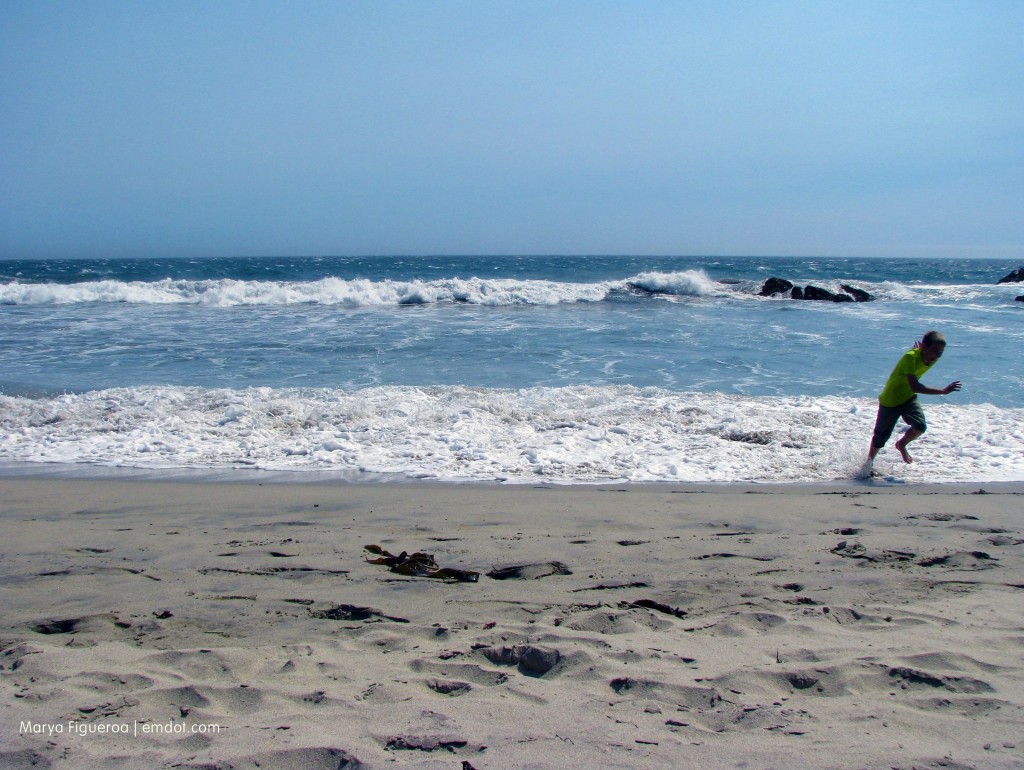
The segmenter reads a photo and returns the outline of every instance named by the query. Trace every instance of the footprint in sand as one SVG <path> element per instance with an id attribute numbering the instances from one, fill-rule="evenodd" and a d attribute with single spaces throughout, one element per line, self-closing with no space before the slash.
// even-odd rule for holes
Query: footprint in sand
<path id="1" fill-rule="evenodd" d="M 571 571 L 565 564 L 555 561 L 549 562 L 521 565 L 516 565 L 497 567 L 488 572 L 487 576 L 496 580 L 520 579 L 524 580 L 537 579 L 557 575 L 572 575 Z"/>
<path id="2" fill-rule="evenodd" d="M 437 677 L 443 677 L 445 681 L 458 681 L 469 686 L 476 685 L 488 687 L 504 684 L 508 681 L 509 677 L 505 672 L 485 668 L 473 663 L 462 663 L 440 662 L 421 659 L 412 661 L 410 666 L 414 672 L 433 674 Z M 434 678 L 427 681 L 441 681 Z"/>

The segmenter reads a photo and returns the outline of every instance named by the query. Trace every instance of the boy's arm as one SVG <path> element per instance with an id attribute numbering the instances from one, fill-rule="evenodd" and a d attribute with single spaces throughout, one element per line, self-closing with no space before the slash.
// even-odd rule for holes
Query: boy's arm
<path id="1" fill-rule="evenodd" d="M 936 395 L 947 395 L 961 389 L 961 385 L 960 381 L 956 381 L 952 382 L 944 388 L 940 389 L 935 388 L 931 388 L 922 384 L 916 376 L 911 374 L 907 376 L 908 382 L 911 389 L 915 394 Z"/>

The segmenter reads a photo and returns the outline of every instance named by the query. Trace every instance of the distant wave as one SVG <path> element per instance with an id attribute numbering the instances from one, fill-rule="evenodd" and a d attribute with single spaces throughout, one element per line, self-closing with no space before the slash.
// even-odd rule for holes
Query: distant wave
<path id="1" fill-rule="evenodd" d="M 696 482 L 824 481 L 853 478 L 860 466 L 877 407 L 873 399 L 735 396 L 718 393 L 686 393 L 626 386 L 584 386 L 501 389 L 454 386 L 417 387 L 388 386 L 353 390 L 252 388 L 243 390 L 170 387 L 123 388 L 39 398 L 0 396 L 0 461 L 87 464 L 127 467 L 333 471 L 343 474 L 390 474 L 424 479 L 578 483 L 614 480 Z M 928 412 L 936 427 L 912 466 L 897 465 L 899 478 L 919 482 L 982 481 L 1024 481 L 1024 410 L 980 405 L 934 404 Z M 892 472 L 896 466 L 891 449 L 877 462 L 883 472 Z"/>
<path id="2" fill-rule="evenodd" d="M 0 305 L 56 305 L 107 303 L 208 306 L 213 307 L 313 305 L 356 307 L 447 304 L 466 304 L 487 306 L 546 305 L 601 302 L 618 296 L 741 298 L 778 301 L 784 298 L 759 298 L 760 281 L 723 282 L 710 278 L 701 269 L 672 272 L 645 272 L 625 279 L 586 283 L 504 278 L 450 278 L 430 280 L 384 280 L 325 278 L 311 281 L 268 281 L 225 279 L 185 280 L 168 278 L 151 282 L 108 280 L 67 283 L 25 283 L 14 281 L 0 285 Z M 928 285 L 892 283 L 850 282 L 870 292 L 876 299 L 945 302 L 984 302 L 1010 294 L 1014 288 L 979 285 Z M 843 280 L 798 282 L 813 283 L 840 294 Z"/>
<path id="3" fill-rule="evenodd" d="M 0 287 L 0 304 L 29 305 L 95 303 L 190 304 L 220 307 L 311 304 L 352 307 L 456 303 L 492 306 L 543 305 L 602 301 L 617 293 L 650 294 L 699 297 L 726 293 L 725 285 L 708 278 L 702 271 L 691 270 L 672 273 L 645 273 L 619 281 L 580 283 L 543 280 L 460 278 L 409 281 L 325 278 L 313 281 L 245 281 L 230 279 L 206 280 L 184 280 L 166 279 L 154 282 L 88 281 L 67 284 L 10 282 Z"/>

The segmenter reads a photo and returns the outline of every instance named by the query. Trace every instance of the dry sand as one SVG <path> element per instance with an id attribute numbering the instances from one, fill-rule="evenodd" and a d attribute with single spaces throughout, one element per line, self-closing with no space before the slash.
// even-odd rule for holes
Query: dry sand
<path id="1" fill-rule="evenodd" d="M 0 767 L 119 768 L 530 768 L 1021 768 L 1024 764 L 1024 531 L 1022 485 L 908 486 L 514 487 L 485 485 L 212 483 L 4 478 L 0 480 Z M 367 561 L 369 543 L 391 552 L 430 552 L 439 566 L 480 572 L 477 583 L 406 576 Z"/>

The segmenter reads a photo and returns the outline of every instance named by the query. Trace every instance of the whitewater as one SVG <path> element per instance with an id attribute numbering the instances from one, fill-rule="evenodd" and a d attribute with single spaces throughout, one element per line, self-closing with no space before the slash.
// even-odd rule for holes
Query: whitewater
<path id="1" fill-rule="evenodd" d="M 924 380 L 936 386 L 960 378 L 965 389 L 949 398 L 923 398 L 931 427 L 909 467 L 884 451 L 876 466 L 886 478 L 909 482 L 1024 481 L 1024 346 L 1024 286 L 995 283 L 1016 266 L 1006 261 L 607 257 L 400 257 L 368 258 L 189 260 L 0 261 L 0 463 L 10 468 L 114 468 L 289 471 L 330 478 L 575 483 L 609 482 L 819 482 L 854 478 L 861 472 L 875 411 L 875 396 L 899 355 L 929 328 L 940 328 L 951 342 L 945 357 Z M 850 283 L 871 295 L 871 302 L 812 302 L 760 295 L 762 284 L 773 275 L 839 292 Z"/>

